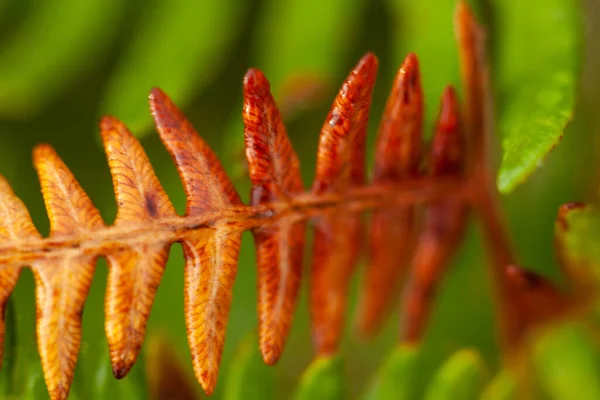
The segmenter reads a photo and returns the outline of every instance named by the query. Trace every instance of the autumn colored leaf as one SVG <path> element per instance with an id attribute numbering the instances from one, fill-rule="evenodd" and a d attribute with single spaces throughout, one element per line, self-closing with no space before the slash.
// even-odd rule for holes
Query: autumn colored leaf
<path id="1" fill-rule="evenodd" d="M 403 338 L 409 341 L 418 341 L 422 339 L 437 288 L 459 244 L 461 243 L 468 215 L 468 206 L 460 200 L 442 200 L 428 206 L 425 212 L 424 220 L 412 261 L 410 277 L 404 293 L 402 319 Z M 437 177 L 447 175 L 462 176 L 465 158 L 464 135 L 457 96 L 452 88 L 448 86 L 443 95 L 439 115 L 431 149 L 429 175 Z"/>
<path id="2" fill-rule="evenodd" d="M 310 305 L 312 317 L 313 338 L 318 355 L 329 355 L 336 351 L 340 337 L 344 319 L 348 284 L 360 251 L 361 227 L 360 215 L 350 213 L 342 208 L 329 215 L 320 217 L 314 221 L 314 252 L 311 271 Z M 321 131 L 317 158 L 316 175 L 312 189 L 313 194 L 331 193 L 344 194 L 350 187 L 364 183 L 364 147 L 369 108 L 378 64 L 375 55 L 368 54 L 363 57 L 344 83 L 329 113 Z"/>
<path id="3" fill-rule="evenodd" d="M 157 241 L 152 244 L 142 243 L 134 247 L 123 247 L 108 254 L 109 272 L 105 305 L 106 321 L 106 334 L 109 344 L 114 377 L 123 378 L 133 365 L 140 350 L 145 334 L 146 325 L 155 294 L 162 277 L 172 239 L 167 237 L 162 241 Z M 155 175 L 151 165 L 140 144 L 121 122 L 106 116 L 101 123 L 102 136 L 113 180 L 118 209 L 114 226 L 133 228 L 142 224 L 147 230 L 151 225 L 153 219 L 175 217 L 176 213 L 167 195 Z"/>
<path id="4" fill-rule="evenodd" d="M 274 364 L 280 357 L 289 331 L 299 291 L 306 222 L 296 222 L 293 217 L 281 218 L 276 223 L 262 227 L 253 230 L 257 251 L 258 285 L 259 336 L 261 350 L 264 361 L 268 364 Z M 298 158 L 289 141 L 277 107 L 271 94 L 269 84 L 263 74 L 257 70 L 250 70 L 246 75 L 244 81 L 244 102 L 243 117 L 245 125 L 246 152 L 252 184 L 251 203 L 257 205 L 279 202 L 292 203 L 294 195 L 304 192 Z"/>
<path id="5" fill-rule="evenodd" d="M 234 230 L 217 221 L 211 228 L 186 235 L 180 240 L 183 246 L 186 263 L 184 280 L 184 310 L 189 343 L 192 354 L 194 369 L 197 377 L 204 389 L 209 395 L 214 391 L 225 338 L 225 329 L 231 304 L 233 283 L 237 272 L 237 264 L 242 230 Z M 195 131 L 189 122 L 164 93 L 157 89 L 153 89 L 150 99 L 150 105 L 161 139 L 175 162 L 187 196 L 186 217 L 192 217 L 212 212 L 221 213 L 242 204 L 236 191 L 216 156 Z"/>
<path id="6" fill-rule="evenodd" d="M 395 293 L 395 287 L 413 250 L 403 315 L 403 344 L 381 371 L 372 393 L 386 395 L 392 391 L 400 372 L 412 367 L 416 357 L 412 346 L 422 338 L 436 291 L 462 238 L 462 232 L 471 206 L 482 220 L 493 263 L 494 281 L 498 287 L 502 333 L 511 340 L 510 350 L 520 345 L 530 327 L 562 315 L 573 304 L 572 292 L 559 290 L 542 277 L 517 266 L 497 200 L 487 146 L 493 135 L 488 71 L 483 31 L 464 2 L 459 2 L 456 18 L 465 107 L 461 117 L 456 93 L 451 88 L 445 90 L 429 157 L 422 160 L 423 97 L 416 55 L 409 55 L 398 74 L 383 117 L 376 146 L 373 182 L 366 181 L 365 148 L 367 124 L 378 61 L 373 54 L 367 53 L 344 82 L 322 128 L 318 147 L 315 179 L 310 190 L 303 189 L 298 158 L 291 145 L 265 75 L 252 68 L 244 78 L 245 149 L 252 188 L 250 205 L 243 204 L 219 160 L 172 101 L 159 89 L 151 90 L 150 107 L 161 139 L 176 164 L 187 198 L 185 216 L 177 215 L 140 144 L 122 123 L 108 116 L 101 121 L 101 129 L 117 203 L 117 216 L 113 226 L 105 226 L 98 211 L 50 146 L 37 146 L 34 157 L 51 226 L 50 237 L 40 238 L 26 210 L 5 181 L 0 178 L 0 307 L 5 307 L 21 268 L 31 264 L 36 283 L 38 345 L 47 387 L 52 399 L 65 399 L 69 392 L 81 340 L 81 315 L 98 256 L 105 257 L 110 265 L 105 304 L 105 328 L 114 377 L 123 378 L 139 356 L 151 308 L 172 242 L 181 242 L 184 252 L 184 315 L 195 375 L 207 394 L 214 393 L 223 351 L 242 232 L 253 232 L 257 249 L 259 346 L 245 351 L 237 377 L 242 380 L 259 380 L 255 363 L 261 360 L 273 365 L 281 357 L 292 322 L 299 289 L 306 223 L 312 223 L 315 229 L 309 292 L 312 329 L 316 358 L 303 377 L 297 398 L 345 397 L 341 361 L 337 354 L 347 307 L 349 283 L 365 242 L 370 255 L 357 324 L 366 333 L 374 333 Z M 474 395 L 485 380 L 478 354 L 465 350 L 445 364 L 427 394 L 432 398 Z M 449 66 L 433 79 L 455 78 L 454 58 L 446 60 Z M 364 212 L 372 212 L 372 226 L 365 230 L 361 220 Z M 561 232 L 556 242 L 565 249 L 569 233 Z M 239 397 L 242 383 L 233 383 L 232 395 Z M 175 95 L 187 96 L 188 89 L 179 85 Z M 422 207 L 423 220 L 415 218 L 416 207 Z M 157 20 L 168 21 L 174 14 L 159 16 Z"/>
<path id="7" fill-rule="evenodd" d="M 421 159 L 423 113 L 423 96 L 421 87 L 418 60 L 414 54 L 409 54 L 397 74 L 381 122 L 376 142 L 373 183 L 400 183 L 408 178 L 413 178 L 418 175 Z M 375 210 L 371 218 L 368 253 L 369 261 L 363 280 L 362 293 L 357 319 L 358 328 L 364 334 L 371 334 L 380 324 L 386 310 L 398 289 L 399 280 L 413 250 L 415 237 L 415 207 L 394 206 L 386 209 Z"/>
<path id="8" fill-rule="evenodd" d="M 35 261 L 32 265 L 36 285 L 37 327 L 38 346 L 45 378 L 51 400 L 67 399 L 74 372 L 81 339 L 81 316 L 93 275 L 97 256 L 75 251 L 58 257 Z M 50 239 L 59 240 L 65 236 L 76 234 L 80 237 L 89 237 L 104 226 L 100 214 L 68 169 L 49 145 L 39 145 L 34 152 L 34 163 L 41 182 L 42 192 L 50 220 Z"/>

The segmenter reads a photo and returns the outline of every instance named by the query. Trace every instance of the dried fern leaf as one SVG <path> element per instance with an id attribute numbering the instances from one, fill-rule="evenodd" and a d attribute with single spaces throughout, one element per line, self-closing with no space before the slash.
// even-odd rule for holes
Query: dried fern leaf
<path id="1" fill-rule="evenodd" d="M 81 319 L 83 308 L 91 283 L 95 267 L 97 255 L 74 249 L 55 257 L 33 262 L 31 267 L 35 278 L 36 292 L 36 313 L 38 346 L 45 379 L 51 399 L 63 399 L 67 397 L 73 377 L 81 339 Z M 100 213 L 79 185 L 73 175 L 49 145 L 38 145 L 34 151 L 34 164 L 40 180 L 44 199 L 50 222 L 50 238 L 55 239 L 76 234 L 80 238 L 90 237 L 104 226 Z"/>
<path id="2" fill-rule="evenodd" d="M 205 391 L 209 396 L 214 391 L 225 338 L 225 329 L 231 304 L 233 284 L 237 271 L 237 263 L 243 227 L 230 226 L 221 220 L 216 220 L 209 228 L 184 234 L 180 241 L 183 245 L 185 261 L 184 288 L 184 310 L 188 340 L 192 355 L 194 370 Z M 150 97 L 150 104 L 160 137 L 175 162 L 187 196 L 186 217 L 201 215 L 205 213 L 231 211 L 236 206 L 243 206 L 239 196 L 214 153 L 200 137 L 189 122 L 165 94 L 158 89 L 154 89 Z"/>
<path id="3" fill-rule="evenodd" d="M 430 204 L 426 209 L 422 229 L 419 236 L 411 268 L 410 278 L 407 284 L 403 300 L 402 325 L 404 339 L 412 342 L 421 340 L 433 303 L 436 289 L 457 248 L 462 241 L 469 209 L 466 203 L 449 199 Z M 430 176 L 461 175 L 465 158 L 463 130 L 457 96 L 453 88 L 449 87 L 444 91 L 430 154 Z"/>
<path id="4" fill-rule="evenodd" d="M 368 253 L 369 260 L 363 280 L 357 320 L 358 329 L 362 334 L 372 335 L 381 323 L 386 312 L 397 291 L 399 280 L 408 263 L 414 247 L 416 221 L 414 206 L 395 206 L 373 211 L 370 223 Z M 393 183 L 400 184 L 408 178 L 413 178 L 418 175 L 421 158 L 423 114 L 423 95 L 421 86 L 418 60 L 414 54 L 409 54 L 397 74 L 381 120 L 375 148 L 373 183 Z"/>
<path id="5" fill-rule="evenodd" d="M 314 251 L 311 270 L 310 306 L 312 322 L 313 338 L 317 354 L 328 355 L 334 353 L 337 348 L 344 322 L 348 284 L 359 254 L 362 231 L 360 215 L 351 212 L 342 205 L 331 213 L 314 219 Z M 317 157 L 316 175 L 312 189 L 313 194 L 334 193 L 344 196 L 351 187 L 364 184 L 364 146 L 368 115 L 378 64 L 376 57 L 370 53 L 363 57 L 345 81 L 336 98 L 321 131 Z"/>
<path id="6" fill-rule="evenodd" d="M 162 277 L 172 238 L 166 237 L 150 243 L 139 242 L 131 246 L 122 246 L 107 254 L 109 269 L 105 305 L 106 331 L 114 377 L 121 378 L 127 374 L 135 362 L 144 339 L 147 322 L 157 289 Z M 101 131 L 111 173 L 118 209 L 114 227 L 143 225 L 146 229 L 150 228 L 149 234 L 157 235 L 151 227 L 153 222 L 160 218 L 176 217 L 176 213 L 174 208 L 156 176 L 149 161 L 140 144 L 122 123 L 113 118 L 105 117 L 101 122 Z"/>
<path id="7" fill-rule="evenodd" d="M 267 364 L 274 364 L 280 357 L 291 326 L 292 317 L 299 292 L 302 268 L 306 223 L 292 216 L 278 219 L 276 223 L 253 229 L 257 252 L 258 286 L 259 338 L 262 357 Z M 298 158 L 290 143 L 278 109 L 271 94 L 268 81 L 259 70 L 250 70 L 246 75 L 244 81 L 244 101 L 243 116 L 245 127 L 246 154 L 252 186 L 251 200 L 252 206 L 279 202 L 293 204 L 294 197 L 304 191 L 300 173 L 300 166 Z"/>

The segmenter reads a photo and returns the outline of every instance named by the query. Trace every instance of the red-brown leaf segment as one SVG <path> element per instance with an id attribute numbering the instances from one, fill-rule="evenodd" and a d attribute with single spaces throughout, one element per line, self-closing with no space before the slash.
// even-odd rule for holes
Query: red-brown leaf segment
<path id="1" fill-rule="evenodd" d="M 368 242 L 368 263 L 362 283 L 361 297 L 357 318 L 357 327 L 362 334 L 371 335 L 377 329 L 396 295 L 400 279 L 413 251 L 417 224 L 414 206 L 404 206 L 395 205 L 373 211 L 370 223 Z M 419 63 L 415 54 L 409 54 L 398 71 L 381 120 L 375 147 L 375 156 L 373 170 L 373 184 L 385 183 L 398 184 L 418 176 L 421 159 L 423 112 L 423 96 L 420 79 Z"/>
<path id="2" fill-rule="evenodd" d="M 404 338 L 418 341 L 423 334 L 434 291 L 461 236 L 468 208 L 473 205 L 484 223 L 499 283 L 506 337 L 517 338 L 540 316 L 563 308 L 567 301 L 552 285 L 516 267 L 490 191 L 485 150 L 490 124 L 487 73 L 480 30 L 462 1 L 457 16 L 467 100 L 465 124 L 461 120 L 455 93 L 450 88 L 445 91 L 425 175 L 420 174 L 421 157 L 422 99 L 417 58 L 410 54 L 397 75 L 378 134 L 372 183 L 365 183 L 365 135 L 377 67 L 375 55 L 366 54 L 344 82 L 321 130 L 314 183 L 308 192 L 302 188 L 298 158 L 292 148 L 267 81 L 260 71 L 250 69 L 244 80 L 244 110 L 246 152 L 252 184 L 251 205 L 244 205 L 216 156 L 170 99 L 157 88 L 151 92 L 150 105 L 161 139 L 176 164 L 187 198 L 185 216 L 177 215 L 140 144 L 117 119 L 106 117 L 101 122 L 102 136 L 112 176 L 118 211 L 114 224 L 106 227 L 99 213 L 72 174 L 49 145 L 39 145 L 33 155 L 52 229 L 48 238 L 41 238 L 21 201 L 15 195 L 6 181 L 0 177 L 0 312 L 4 309 L 23 266 L 31 266 L 36 282 L 37 336 L 44 375 L 51 399 L 67 399 L 81 342 L 81 315 L 98 256 L 105 256 L 110 264 L 105 303 L 105 327 L 114 374 L 118 379 L 126 375 L 139 354 L 153 301 L 172 242 L 180 242 L 184 250 L 184 310 L 188 339 L 195 374 L 208 395 L 214 391 L 223 348 L 242 231 L 252 230 L 257 247 L 259 336 L 263 360 L 272 365 L 282 356 L 300 286 L 306 222 L 312 222 L 315 233 L 309 281 L 313 337 L 317 355 L 329 355 L 337 351 L 345 315 L 348 286 L 364 240 L 367 244 L 369 258 L 357 322 L 363 333 L 372 333 L 381 321 L 400 275 L 409 262 L 411 274 L 405 291 Z M 369 231 L 362 228 L 361 213 L 373 210 Z M 415 205 L 425 204 L 423 225 L 415 217 Z M 409 249 L 420 226 L 416 250 L 410 259 Z M 0 346 L 3 342 L 4 320 L 0 321 Z"/>

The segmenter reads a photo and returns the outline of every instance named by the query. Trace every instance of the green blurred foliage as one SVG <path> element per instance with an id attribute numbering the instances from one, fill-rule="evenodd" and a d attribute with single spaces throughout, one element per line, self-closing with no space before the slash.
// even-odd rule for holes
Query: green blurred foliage
<path id="1" fill-rule="evenodd" d="M 332 357 L 320 357 L 315 359 L 303 374 L 300 380 L 299 385 L 293 397 L 294 400 L 341 400 L 347 398 L 347 392 L 344 371 L 343 360 L 339 355 Z"/>
<path id="2" fill-rule="evenodd" d="M 290 137 L 299 154 L 305 183 L 312 179 L 318 133 L 337 88 L 363 52 L 374 51 L 381 60 L 369 129 L 369 151 L 395 71 L 408 51 L 420 57 L 426 100 L 427 134 L 430 130 L 440 94 L 446 84 L 460 85 L 452 16 L 456 0 L 385 0 L 346 2 L 253 0 L 234 2 L 136 0 L 41 3 L 33 0 L 0 0 L 0 170 L 29 208 L 36 225 L 46 235 L 48 224 L 29 153 L 36 143 L 52 143 L 109 223 L 116 211 L 106 159 L 98 143 L 97 121 L 103 112 L 125 120 L 140 137 L 158 175 L 179 212 L 183 211 L 185 198 L 173 164 L 149 124 L 146 97 L 150 86 L 163 87 L 184 110 L 200 133 L 218 153 L 228 171 L 243 170 L 243 157 L 235 156 L 241 145 L 241 81 L 247 67 L 259 67 L 271 78 L 276 99 L 286 101 L 286 84 L 304 76 L 314 80 L 324 93 L 285 117 Z M 561 142 L 526 183 L 504 198 L 510 228 L 523 265 L 558 280 L 561 276 L 553 254 L 554 222 L 558 205 L 575 200 L 597 200 L 599 176 L 597 159 L 600 146 L 600 53 L 596 49 L 600 30 L 600 7 L 595 0 L 586 0 L 581 13 L 587 45 L 583 65 L 574 76 L 579 78 L 574 117 Z M 478 230 L 473 227 L 442 285 L 427 336 L 415 359 L 401 358 L 398 365 L 411 361 L 416 371 L 410 391 L 423 395 L 445 361 L 461 348 L 475 348 L 493 375 L 498 368 L 494 313 L 484 251 Z M 531 80 L 513 75 L 523 68 L 544 84 L 540 68 L 552 76 L 580 61 L 576 51 L 565 52 L 561 46 L 572 39 L 570 27 L 546 18 L 546 2 L 471 1 L 488 27 L 493 68 L 505 73 L 493 76 L 500 105 L 498 119 L 517 118 L 533 123 L 528 117 L 542 111 L 518 94 Z M 83 342 L 71 398 L 90 398 L 88 389 L 102 386 L 110 397 L 144 398 L 132 392 L 144 381 L 143 359 L 122 382 L 111 379 L 103 325 L 103 300 L 107 273 L 105 261 L 99 262 L 83 316 Z M 228 382 L 256 379 L 242 368 L 258 361 L 243 341 L 257 325 L 255 256 L 251 235 L 245 233 L 220 376 L 214 398 L 233 396 Z M 351 322 L 359 271 L 353 282 L 351 307 L 341 352 L 346 394 L 353 399 L 365 393 L 368 383 L 396 372 L 381 362 L 397 357 L 397 317 L 392 315 L 379 336 L 365 343 L 353 335 Z M 12 388 L 19 398 L 43 398 L 45 390 L 35 343 L 34 287 L 31 272 L 24 270 L 13 296 L 16 323 L 11 337 L 17 338 Z M 150 318 L 148 334 L 166 331 L 191 372 L 183 315 L 183 260 L 181 248 L 174 245 Z M 306 292 L 304 287 L 287 348 L 278 366 L 271 368 L 277 397 L 289 398 L 297 384 L 306 385 L 311 373 L 302 374 L 312 359 Z M 561 134 L 572 100 L 563 97 L 561 119 L 527 171 L 537 164 Z M 520 151 L 529 152 L 519 141 L 536 130 L 512 131 L 499 125 L 501 138 L 515 143 L 514 163 L 520 164 Z M 511 28 L 501 20 L 508 10 L 520 13 L 510 23 L 532 25 L 533 33 Z M 240 172 L 234 181 L 244 197 L 248 196 L 248 181 Z M 552 5 L 568 4 L 570 12 L 577 13 L 575 1 L 552 0 Z M 567 384 L 562 379 L 553 380 L 559 394 Z M 510 87 L 502 87 L 505 78 L 513 80 Z M 566 341 L 574 350 L 579 345 Z"/>
<path id="3" fill-rule="evenodd" d="M 408 400 L 414 397 L 412 381 L 413 381 L 417 372 L 417 364 L 419 352 L 418 346 L 407 344 L 400 344 L 393 350 L 389 356 L 375 372 L 366 393 L 365 400 Z"/>
<path id="4" fill-rule="evenodd" d="M 480 354 L 476 351 L 472 349 L 463 349 L 451 356 L 441 367 L 434 377 L 427 390 L 425 395 L 425 399 L 430 400 L 474 399 L 478 398 L 479 393 L 486 382 L 488 373 Z"/>

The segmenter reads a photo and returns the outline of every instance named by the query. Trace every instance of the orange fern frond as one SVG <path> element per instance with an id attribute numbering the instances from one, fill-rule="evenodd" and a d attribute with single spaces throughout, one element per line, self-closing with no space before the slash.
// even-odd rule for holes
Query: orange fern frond
<path id="1" fill-rule="evenodd" d="M 375 147 L 375 157 L 373 169 L 373 183 L 393 183 L 400 184 L 408 179 L 418 177 L 422 155 L 423 97 L 418 60 L 414 54 L 409 54 L 397 74 L 381 122 Z M 383 316 L 393 297 L 414 248 L 416 221 L 415 206 L 400 207 L 396 206 L 374 211 L 371 220 L 369 235 L 368 257 L 369 263 L 365 272 L 357 318 L 358 329 L 364 334 L 371 335 L 380 324 Z"/>
<path id="2" fill-rule="evenodd" d="M 306 223 L 291 216 L 282 218 L 270 226 L 258 227 L 253 230 L 257 254 L 258 286 L 259 339 L 262 356 L 267 364 L 274 364 L 281 356 L 286 338 L 290 329 L 292 317 L 300 287 L 305 236 Z M 290 202 L 292 198 L 304 191 L 300 173 L 300 166 L 298 158 L 290 143 L 280 114 L 271 93 L 268 81 L 259 70 L 249 70 L 244 79 L 244 115 L 246 152 L 252 184 L 251 205 L 262 205 L 277 201 Z"/>
<path id="3" fill-rule="evenodd" d="M 48 238 L 39 236 L 23 203 L 14 194 L 7 182 L 0 176 L 0 312 L 4 310 L 23 266 L 30 265 L 35 276 L 38 344 L 46 383 L 52 400 L 67 399 L 81 342 L 81 315 L 98 256 L 107 258 L 109 271 L 105 302 L 105 328 L 114 376 L 121 379 L 129 372 L 141 349 L 151 308 L 173 242 L 181 243 L 184 251 L 184 314 L 194 373 L 208 395 L 215 390 L 231 302 L 242 232 L 252 230 L 257 249 L 259 338 L 262 356 L 267 365 L 278 362 L 291 327 L 300 286 L 306 227 L 309 221 L 314 227 L 314 247 L 309 279 L 312 331 L 316 355 L 328 355 L 337 352 L 345 317 L 349 283 L 361 253 L 362 241 L 368 242 L 368 265 L 356 322 L 361 332 L 373 334 L 395 296 L 397 283 L 405 271 L 410 271 L 405 292 L 403 340 L 421 340 L 436 288 L 461 238 L 470 208 L 482 219 L 498 285 L 503 332 L 509 344 L 515 344 L 530 325 L 565 308 L 567 297 L 539 277 L 518 270 L 496 205 L 484 148 L 491 131 L 485 58 L 480 29 L 464 4 L 460 3 L 457 18 L 467 105 L 464 121 L 453 89 L 445 90 L 430 155 L 424 160 L 422 149 L 423 103 L 417 57 L 409 55 L 397 75 L 378 133 L 373 181 L 368 183 L 365 174 L 365 136 L 378 62 L 373 53 L 365 55 L 344 82 L 322 127 L 317 155 L 316 175 L 310 190 L 303 189 L 298 158 L 291 145 L 266 77 L 258 70 L 249 70 L 243 82 L 246 156 L 252 185 L 251 204 L 244 204 L 216 156 L 173 102 L 159 89 L 151 90 L 150 106 L 160 138 L 175 163 L 187 197 L 185 215 L 178 215 L 156 176 L 140 143 L 119 120 L 105 116 L 100 125 L 118 208 L 115 224 L 106 226 L 94 205 L 52 148 L 45 144 L 35 148 L 34 160 L 52 229 Z M 370 229 L 363 229 L 362 213 L 372 211 Z M 416 217 L 418 205 L 424 205 L 424 221 Z M 3 318 L 0 324 L 0 346 L 5 328 Z M 426 163 L 428 172 L 419 170 Z"/>

